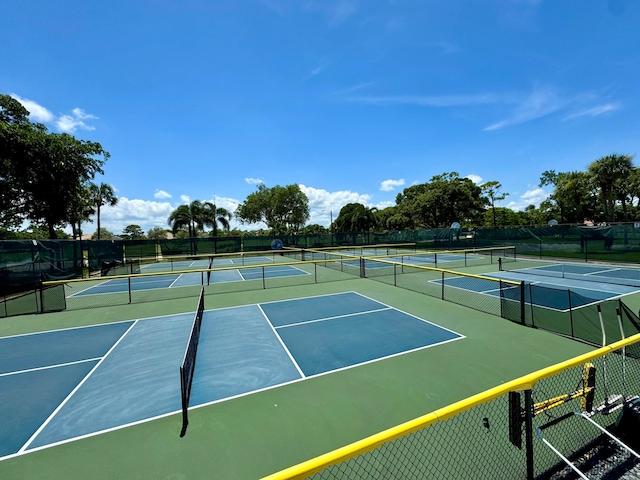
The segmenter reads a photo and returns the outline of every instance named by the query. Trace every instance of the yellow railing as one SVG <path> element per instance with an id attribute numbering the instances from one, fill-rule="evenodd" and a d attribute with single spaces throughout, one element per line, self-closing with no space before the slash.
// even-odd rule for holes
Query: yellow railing
<path id="1" fill-rule="evenodd" d="M 286 469 L 263 478 L 263 480 L 291 480 L 304 479 L 329 467 L 349 460 L 374 450 L 384 444 L 399 439 L 419 430 L 425 429 L 437 423 L 457 416 L 479 405 L 486 403 L 513 392 L 531 390 L 540 381 L 554 376 L 564 371 L 584 364 L 635 344 L 640 344 L 640 333 L 628 338 L 571 359 L 524 376 L 434 411 L 351 444 Z M 636 378 L 640 372 L 635 371 Z"/>

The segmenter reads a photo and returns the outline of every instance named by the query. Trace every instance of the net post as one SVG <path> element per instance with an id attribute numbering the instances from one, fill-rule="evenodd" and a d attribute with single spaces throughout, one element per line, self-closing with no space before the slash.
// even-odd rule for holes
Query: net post
<path id="1" fill-rule="evenodd" d="M 520 282 L 520 316 L 522 325 L 526 325 L 526 315 L 525 311 L 526 307 L 525 296 L 525 288 L 526 288 L 524 280 Z"/>
<path id="2" fill-rule="evenodd" d="M 574 334 L 574 330 L 573 315 L 572 310 L 571 293 L 572 293 L 570 289 L 567 289 L 568 299 L 569 314 L 570 318 L 571 338 L 575 338 Z"/>
<path id="3" fill-rule="evenodd" d="M 265 267 L 263 266 L 261 267 L 262 271 L 262 275 L 263 289 L 266 289 L 265 269 Z"/>
<path id="4" fill-rule="evenodd" d="M 394 285 L 395 286 L 397 286 L 397 264 L 394 264 L 393 267 Z"/>
<path id="5" fill-rule="evenodd" d="M 131 281 L 131 277 L 128 277 L 128 298 L 129 302 L 127 303 L 131 304 L 132 302 L 132 296 Z"/>
<path id="6" fill-rule="evenodd" d="M 434 253 L 434 265 L 437 269 L 438 268 L 437 255 L 437 253 Z M 444 296 L 443 297 L 444 299 Z"/>
<path id="7" fill-rule="evenodd" d="M 499 255 L 498 260 L 499 271 L 503 271 L 502 262 L 502 256 L 501 258 Z"/>
<path id="8" fill-rule="evenodd" d="M 180 433 L 181 439 L 186 433 L 188 422 L 188 398 L 186 392 L 187 387 L 185 380 L 185 373 L 184 368 L 182 365 L 180 368 L 181 394 L 182 420 L 182 425 Z"/>
<path id="9" fill-rule="evenodd" d="M 445 298 L 445 274 L 446 273 L 442 272 L 441 277 L 441 299 L 444 300 Z"/>
<path id="10" fill-rule="evenodd" d="M 360 260 L 360 278 L 366 278 L 365 263 L 365 259 L 361 255 Z"/>
<path id="11" fill-rule="evenodd" d="M 36 312 L 41 313 L 45 313 L 44 308 L 44 294 L 43 292 L 44 288 L 41 282 L 40 281 L 39 289 L 38 286 L 36 291 L 39 293 L 40 304 L 38 307 L 37 303 L 38 303 L 36 299 Z M 37 294 L 36 297 L 37 299 Z"/>

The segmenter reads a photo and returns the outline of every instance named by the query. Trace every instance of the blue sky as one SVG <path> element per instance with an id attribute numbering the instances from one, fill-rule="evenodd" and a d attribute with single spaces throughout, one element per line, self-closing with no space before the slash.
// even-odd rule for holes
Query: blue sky
<path id="1" fill-rule="evenodd" d="M 551 190 L 537 187 L 543 170 L 585 170 L 590 162 L 610 153 L 640 153 L 640 1 L 628 0 L 138 0 L 99 2 L 33 0 L 2 3 L 0 18 L 1 59 L 0 92 L 18 98 L 32 112 L 32 120 L 44 123 L 53 131 L 73 133 L 77 138 L 98 141 L 112 154 L 99 179 L 115 187 L 120 205 L 104 209 L 100 222 L 116 234 L 129 224 L 166 227 L 169 213 L 186 200 L 210 200 L 233 211 L 262 182 L 268 187 L 298 183 L 309 197 L 313 223 L 328 225 L 346 203 L 358 202 L 384 209 L 408 185 L 427 182 L 434 175 L 454 171 L 480 182 L 498 180 L 509 195 L 501 204 L 518 210 L 543 200 Z M 87 232 L 95 230 L 95 223 L 84 227 Z"/>

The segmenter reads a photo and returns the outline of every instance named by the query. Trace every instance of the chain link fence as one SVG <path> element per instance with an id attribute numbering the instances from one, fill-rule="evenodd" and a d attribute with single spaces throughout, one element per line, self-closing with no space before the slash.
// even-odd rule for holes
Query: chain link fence
<path id="1" fill-rule="evenodd" d="M 499 479 L 636 478 L 640 471 L 640 459 L 616 440 L 621 439 L 637 449 L 639 441 L 637 431 L 640 414 L 634 414 L 640 389 L 640 334 L 592 352 L 517 379 L 334 451 L 266 477 L 270 480 L 301 479 L 325 480 L 334 479 L 457 479 L 466 478 L 495 480 Z M 577 476 L 576 470 L 586 477 Z"/>

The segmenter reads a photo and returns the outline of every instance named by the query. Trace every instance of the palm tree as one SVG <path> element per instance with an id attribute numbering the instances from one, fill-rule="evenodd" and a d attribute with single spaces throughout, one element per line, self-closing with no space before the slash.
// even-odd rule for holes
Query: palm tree
<path id="1" fill-rule="evenodd" d="M 196 249 L 193 238 L 198 236 L 198 232 L 203 230 L 205 226 L 212 227 L 214 236 L 217 236 L 217 224 L 220 223 L 225 230 L 229 230 L 229 222 L 232 214 L 225 209 L 217 207 L 212 202 L 202 202 L 198 200 L 194 200 L 189 204 L 183 204 L 176 208 L 170 215 L 168 219 L 168 223 L 171 227 L 174 233 L 187 227 L 190 240 L 191 249 L 192 253 L 196 253 Z"/>
<path id="2" fill-rule="evenodd" d="M 114 206 L 118 203 L 118 199 L 115 195 L 113 187 L 102 182 L 99 186 L 92 183 L 89 187 L 89 192 L 91 201 L 91 205 L 96 205 L 97 223 L 97 239 L 100 240 L 100 221 L 101 207 L 104 205 Z"/>
<path id="3" fill-rule="evenodd" d="M 229 230 L 230 227 L 229 222 L 233 216 L 229 211 L 210 202 L 202 202 L 198 200 L 194 200 L 189 204 L 183 204 L 176 208 L 169 216 L 168 223 L 172 228 L 173 234 L 187 226 L 189 237 L 197 237 L 199 231 L 203 231 L 204 227 L 209 227 L 213 228 L 213 235 L 216 236 L 218 229 L 218 222 L 224 230 Z"/>
<path id="4" fill-rule="evenodd" d="M 212 205 L 213 209 L 212 221 L 206 224 L 212 226 L 213 230 L 212 234 L 215 238 L 218 234 L 218 222 L 225 231 L 229 231 L 230 227 L 230 220 L 232 219 L 232 215 L 229 211 L 222 207 L 218 207 L 214 204 L 208 202 L 204 202 L 207 204 Z"/>
<path id="5" fill-rule="evenodd" d="M 601 158 L 591 163 L 588 168 L 589 172 L 592 176 L 594 183 L 599 187 L 604 209 L 604 215 L 607 222 L 613 221 L 614 217 L 614 207 L 616 198 L 621 196 L 616 192 L 620 184 L 629 177 L 635 168 L 632 162 L 633 156 L 629 155 L 613 154 Z"/>

